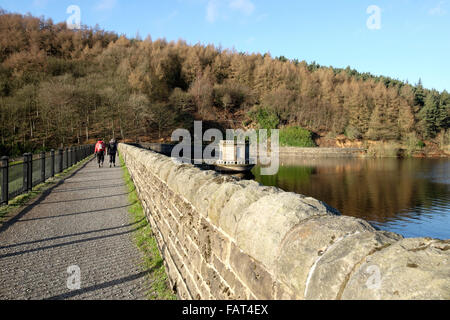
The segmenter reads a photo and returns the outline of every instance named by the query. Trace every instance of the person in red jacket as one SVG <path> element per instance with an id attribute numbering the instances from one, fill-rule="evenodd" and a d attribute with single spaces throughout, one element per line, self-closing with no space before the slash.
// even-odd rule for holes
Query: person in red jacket
<path id="1" fill-rule="evenodd" d="M 97 143 L 95 147 L 95 154 L 97 157 L 99 168 L 103 167 L 106 149 L 106 145 L 102 139 L 100 139 Z"/>

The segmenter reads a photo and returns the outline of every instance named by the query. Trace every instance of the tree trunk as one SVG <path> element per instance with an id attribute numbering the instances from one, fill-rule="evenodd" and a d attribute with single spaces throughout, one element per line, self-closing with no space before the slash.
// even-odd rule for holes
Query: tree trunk
<path id="1" fill-rule="evenodd" d="M 124 139 L 124 135 L 122 123 L 122 120 L 119 116 L 119 124 L 120 132 L 122 140 Z M 115 138 L 114 136 L 113 138 Z"/>
<path id="2" fill-rule="evenodd" d="M 135 142 L 138 143 L 138 135 L 139 131 L 138 127 L 139 129 L 138 125 L 137 116 L 135 115 L 134 119 L 135 135 Z"/>
<path id="3" fill-rule="evenodd" d="M 86 142 L 88 142 L 89 138 L 89 116 L 88 114 L 87 118 L 85 130 L 86 138 Z"/>
<path id="4" fill-rule="evenodd" d="M 112 134 L 114 138 L 115 136 L 115 131 L 114 122 L 114 118 L 112 121 Z"/>

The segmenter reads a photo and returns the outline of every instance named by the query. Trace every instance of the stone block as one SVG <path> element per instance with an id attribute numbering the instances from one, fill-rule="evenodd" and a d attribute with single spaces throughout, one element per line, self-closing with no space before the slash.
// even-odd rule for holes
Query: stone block
<path id="1" fill-rule="evenodd" d="M 450 300 L 450 240 L 443 241 L 426 238 L 404 239 L 367 257 L 350 277 L 343 291 L 341 299 L 378 300 Z"/>
<path id="2" fill-rule="evenodd" d="M 344 238 L 340 241 L 336 242 L 318 256 L 316 262 L 310 270 L 307 281 L 304 298 L 310 300 L 327 300 L 338 299 L 348 278 L 351 274 L 354 268 L 358 266 L 366 257 L 400 240 L 400 238 L 392 236 L 383 232 L 362 232 Z"/>
<path id="3" fill-rule="evenodd" d="M 344 216 L 339 217 L 335 216 L 316 216 L 305 221 L 295 228 L 290 231 L 285 237 L 280 247 L 278 257 L 276 261 L 276 273 L 279 279 L 294 289 L 298 296 L 304 296 L 309 274 L 314 265 L 320 256 L 336 243 L 341 241 L 347 237 L 360 233 L 371 232 L 375 232 L 375 229 L 363 220 Z"/>
<path id="4" fill-rule="evenodd" d="M 305 201 L 305 197 L 292 193 L 287 193 L 283 192 L 268 195 L 251 204 L 241 215 L 240 219 L 237 223 L 235 237 L 237 245 L 244 251 L 250 254 L 256 259 L 262 262 L 268 269 L 274 269 L 276 260 L 282 241 L 291 230 L 307 219 L 316 216 L 332 216 L 334 213 L 318 203 L 314 206 Z"/>
<path id="5" fill-rule="evenodd" d="M 228 202 L 224 206 L 220 214 L 219 223 L 220 228 L 226 232 L 231 237 L 235 237 L 237 228 L 242 217 L 245 213 L 248 207 L 260 199 L 271 194 L 275 194 L 280 192 L 280 190 L 276 188 L 261 187 L 258 183 L 249 181 L 247 181 L 240 184 L 245 187 L 237 189 L 231 196 Z"/>
<path id="6" fill-rule="evenodd" d="M 220 233 L 220 231 L 216 229 L 215 231 L 210 234 L 210 240 L 212 253 L 213 253 L 222 261 L 226 263 L 227 263 L 228 258 L 230 249 L 231 242 L 224 235 Z"/>
<path id="7" fill-rule="evenodd" d="M 236 246 L 232 243 L 230 258 L 230 265 L 233 270 L 255 295 L 258 299 L 265 300 L 269 300 L 273 299 L 274 286 L 275 282 L 272 276 L 263 266 L 248 255 L 244 253 Z"/>

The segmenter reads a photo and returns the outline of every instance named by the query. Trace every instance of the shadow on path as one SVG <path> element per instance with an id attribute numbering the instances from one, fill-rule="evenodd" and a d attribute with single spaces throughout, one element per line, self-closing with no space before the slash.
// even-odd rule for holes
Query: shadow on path
<path id="1" fill-rule="evenodd" d="M 36 200 L 32 201 L 32 203 L 27 206 L 11 219 L 1 224 L 0 233 L 4 232 L 6 230 L 18 221 L 24 216 L 28 213 L 37 205 L 47 198 L 55 189 L 63 184 L 65 180 L 70 178 L 74 176 L 81 170 L 87 166 L 92 160 L 90 160 L 83 164 L 82 166 L 75 170 L 68 176 L 59 181 L 57 184 L 44 191 Z"/>
<path id="2" fill-rule="evenodd" d="M 16 256 L 29 253 L 34 252 L 57 248 L 71 245 L 76 244 L 88 242 L 97 240 L 104 239 L 121 236 L 124 235 L 132 233 L 141 229 L 145 227 L 145 225 L 144 225 L 137 228 L 122 232 L 108 235 L 93 237 L 85 239 L 77 240 L 59 244 L 52 245 L 50 246 L 42 247 L 26 250 L 15 252 L 9 253 L 2 255 L 0 255 L 0 259 L 2 259 L 8 257 Z"/>
<path id="3" fill-rule="evenodd" d="M 20 243 L 6 246 L 0 247 L 0 250 L 5 249 L 12 248 L 25 245 L 29 245 L 44 242 L 56 240 L 66 238 L 80 236 L 95 233 L 97 233 L 109 231 L 126 228 L 131 227 L 140 223 L 146 219 L 144 218 L 140 219 L 142 220 L 136 222 L 121 226 L 102 229 L 89 231 L 80 233 L 73 234 L 60 236 L 49 238 L 38 240 Z"/>
<path id="4" fill-rule="evenodd" d="M 44 220 L 48 219 L 65 217 L 85 214 L 89 214 L 101 212 L 110 211 L 117 209 L 122 209 L 127 208 L 132 206 L 138 202 L 136 199 L 134 202 L 126 205 L 115 207 L 102 209 L 85 211 L 83 212 L 78 212 L 67 214 L 58 215 L 43 217 L 27 219 L 21 219 L 16 222 L 24 222 L 40 220 Z"/>
<path id="5" fill-rule="evenodd" d="M 105 198 L 105 196 L 97 196 L 99 197 L 95 197 L 80 199 L 75 199 L 58 201 L 48 202 L 43 202 L 38 205 L 56 204 L 72 202 L 76 202 L 92 200 L 101 199 Z M 110 195 L 106 196 L 109 198 L 122 196 L 131 194 L 134 190 L 135 192 L 135 188 L 129 192 L 118 194 Z"/>
<path id="6" fill-rule="evenodd" d="M 163 261 L 159 261 L 155 266 L 150 269 L 137 274 L 122 278 L 103 283 L 98 285 L 94 285 L 86 288 L 77 290 L 67 293 L 51 297 L 43 300 L 62 300 L 72 298 L 80 295 L 99 290 L 119 285 L 128 282 L 136 280 L 145 276 L 152 272 L 156 269 L 160 267 Z"/>
<path id="7" fill-rule="evenodd" d="M 78 188 L 68 189 L 56 190 L 52 192 L 57 193 L 72 192 L 77 191 L 96 190 L 101 190 L 111 188 L 123 187 L 127 185 L 124 184 L 117 184 L 113 185 L 100 185 L 92 187 L 86 187 Z"/>
<path id="8" fill-rule="evenodd" d="M 98 178 L 97 180 L 81 180 L 65 181 L 64 184 L 69 184 L 80 183 L 84 183 L 99 182 Z M 102 177 L 101 181 L 117 181 L 117 178 L 111 179 L 103 179 Z"/>

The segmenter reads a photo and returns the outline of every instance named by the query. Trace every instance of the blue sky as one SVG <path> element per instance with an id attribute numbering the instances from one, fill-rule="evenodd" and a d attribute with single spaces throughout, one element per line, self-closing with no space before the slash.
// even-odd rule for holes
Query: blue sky
<path id="1" fill-rule="evenodd" d="M 65 12 L 70 5 L 78 5 L 81 10 L 81 23 L 91 26 L 98 24 L 104 29 L 133 37 L 138 33 L 144 39 L 149 33 L 153 39 L 165 37 L 168 41 L 183 38 L 189 43 L 210 43 L 238 51 L 270 53 L 274 56 L 284 55 L 289 58 L 316 62 L 322 65 L 338 67 L 351 66 L 359 71 L 388 76 L 415 84 L 421 77 L 425 87 L 450 91 L 450 0 L 295 0 L 290 1 L 242 0 L 141 0 L 0 0 L 0 6 L 7 11 L 25 13 L 52 18 L 55 22 L 66 21 L 70 15 Z M 368 13 L 367 8 L 375 4 L 380 10 L 380 29 L 368 29 L 367 22 L 374 12 Z"/>

